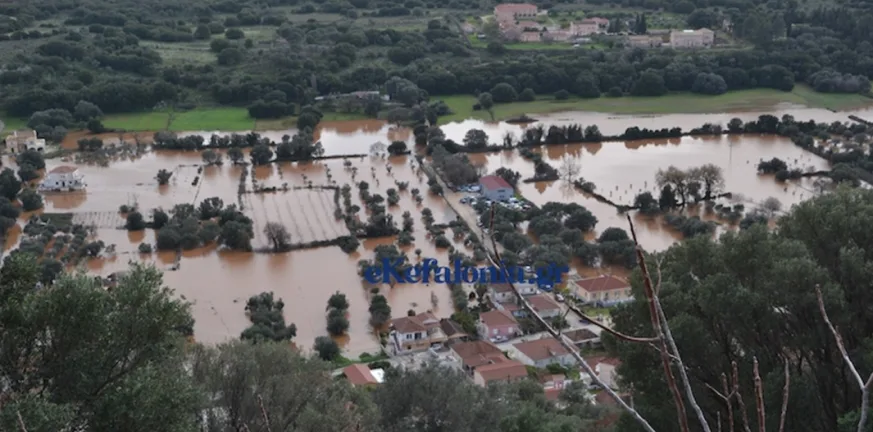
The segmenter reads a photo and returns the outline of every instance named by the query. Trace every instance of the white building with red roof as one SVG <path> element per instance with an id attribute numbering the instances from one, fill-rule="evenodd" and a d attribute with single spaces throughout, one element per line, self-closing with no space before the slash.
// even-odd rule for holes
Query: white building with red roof
<path id="1" fill-rule="evenodd" d="M 40 185 L 40 189 L 52 191 L 71 191 L 84 189 L 86 185 L 84 181 L 84 177 L 76 166 L 62 165 L 52 169 L 47 173 L 46 177 Z"/>
<path id="2" fill-rule="evenodd" d="M 481 194 L 488 199 L 495 201 L 505 201 L 514 196 L 514 189 L 506 180 L 499 176 L 495 175 L 489 175 L 481 178 L 480 180 Z"/>
<path id="3" fill-rule="evenodd" d="M 612 304 L 632 300 L 633 298 L 629 282 L 623 279 L 610 275 L 602 275 L 593 278 L 570 280 L 569 282 L 571 286 L 575 286 L 575 293 L 576 297 L 585 302 L 594 303 Z"/>

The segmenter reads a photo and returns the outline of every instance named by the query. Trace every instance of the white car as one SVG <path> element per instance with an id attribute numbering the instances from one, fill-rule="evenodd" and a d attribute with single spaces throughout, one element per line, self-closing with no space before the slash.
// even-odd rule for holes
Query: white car
<path id="1" fill-rule="evenodd" d="M 565 299 L 563 295 L 561 294 L 556 294 L 556 299 L 557 301 L 562 303 L 565 302 Z"/>

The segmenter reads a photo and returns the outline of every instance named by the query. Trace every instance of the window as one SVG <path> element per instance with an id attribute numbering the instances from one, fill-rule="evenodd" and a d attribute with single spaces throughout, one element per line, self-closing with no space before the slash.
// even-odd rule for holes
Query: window
<path id="1" fill-rule="evenodd" d="M 499 334 L 499 330 L 495 328 L 494 330 L 493 328 L 493 335 L 497 335 Z"/>
<path id="2" fill-rule="evenodd" d="M 406 340 L 408 340 L 412 339 L 413 334 L 406 334 L 405 337 Z"/>

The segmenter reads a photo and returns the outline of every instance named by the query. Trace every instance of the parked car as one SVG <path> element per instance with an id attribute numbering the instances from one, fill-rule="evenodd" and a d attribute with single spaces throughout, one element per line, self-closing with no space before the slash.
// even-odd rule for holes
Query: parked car
<path id="1" fill-rule="evenodd" d="M 557 292 L 555 296 L 557 301 L 562 303 L 565 302 L 565 299 L 563 295 Z"/>

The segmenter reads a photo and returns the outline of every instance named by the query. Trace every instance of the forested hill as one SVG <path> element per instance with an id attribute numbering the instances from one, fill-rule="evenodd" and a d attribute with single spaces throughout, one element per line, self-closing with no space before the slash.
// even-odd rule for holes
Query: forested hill
<path id="1" fill-rule="evenodd" d="M 319 94 L 377 89 L 393 74 L 408 78 L 431 95 L 477 94 L 505 81 L 519 91 L 528 88 L 540 95 L 563 90 L 583 95 L 606 93 L 657 96 L 669 91 L 691 91 L 700 72 L 716 74 L 725 85 L 696 89 L 702 93 L 760 87 L 786 90 L 803 81 L 824 92 L 867 92 L 873 68 L 873 14 L 861 3 L 823 8 L 790 2 L 710 1 L 667 2 L 666 7 L 684 26 L 713 28 L 745 47 L 699 51 L 600 49 L 508 51 L 495 41 L 486 48 L 472 47 L 457 25 L 470 17 L 490 14 L 490 7 L 479 8 L 479 2 L 457 0 L 447 3 L 416 0 L 401 2 L 357 0 L 307 3 L 294 1 L 38 1 L 0 4 L 0 50 L 4 51 L 0 86 L 8 116 L 22 117 L 50 108 L 72 109 L 79 100 L 91 101 L 107 113 L 151 109 L 161 102 L 188 105 L 211 103 L 247 105 L 278 89 L 289 103 L 306 103 Z M 606 16 L 632 16 L 666 4 L 656 0 L 589 6 L 605 8 Z M 588 7 L 559 2 L 539 4 L 544 8 Z M 611 6 L 637 7 L 636 11 L 611 12 Z"/>

